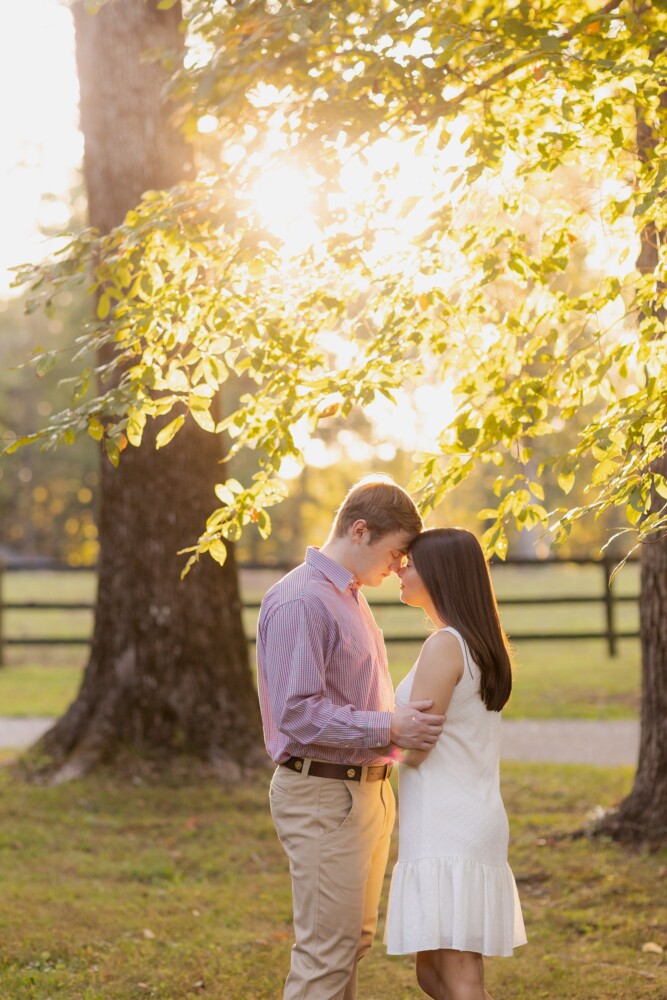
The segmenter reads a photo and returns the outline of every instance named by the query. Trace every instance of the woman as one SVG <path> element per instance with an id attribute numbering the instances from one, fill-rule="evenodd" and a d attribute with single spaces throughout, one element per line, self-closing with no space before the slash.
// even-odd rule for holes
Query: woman
<path id="1" fill-rule="evenodd" d="M 408 751 L 401 766 L 399 856 L 393 872 L 385 939 L 389 954 L 416 953 L 417 980 L 425 993 L 436 1000 L 491 1000 L 483 985 L 483 955 L 511 955 L 512 948 L 527 942 L 515 882 L 507 861 L 508 823 L 499 788 L 499 715 L 511 692 L 511 662 L 507 641 L 500 624 L 488 568 L 477 539 L 463 529 L 434 529 L 423 532 L 412 543 L 406 565 L 400 570 L 402 602 L 424 609 L 438 630 L 426 640 L 415 665 L 398 687 L 395 700 L 400 705 L 411 699 L 433 698 L 433 712 L 447 713 L 443 731 L 432 751 Z"/>

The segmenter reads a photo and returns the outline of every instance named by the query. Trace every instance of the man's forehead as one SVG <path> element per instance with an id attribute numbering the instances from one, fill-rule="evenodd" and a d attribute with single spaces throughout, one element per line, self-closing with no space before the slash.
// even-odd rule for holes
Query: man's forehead
<path id="1" fill-rule="evenodd" d="M 405 554 L 406 555 L 415 536 L 412 533 L 404 531 L 396 531 L 385 536 L 383 540 L 387 547 Z"/>

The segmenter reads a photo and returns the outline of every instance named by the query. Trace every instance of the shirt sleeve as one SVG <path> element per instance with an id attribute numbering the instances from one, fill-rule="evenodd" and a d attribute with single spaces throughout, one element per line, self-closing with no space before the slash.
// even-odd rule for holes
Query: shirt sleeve
<path id="1" fill-rule="evenodd" d="M 273 716 L 279 730 L 286 736 L 302 745 L 319 744 L 341 747 L 369 749 L 386 745 L 390 742 L 391 712 L 356 710 L 353 705 L 336 705 L 326 695 L 326 666 L 336 639 L 336 626 L 306 601 L 295 600 L 276 608 L 265 624 L 264 641 L 266 683 Z"/>

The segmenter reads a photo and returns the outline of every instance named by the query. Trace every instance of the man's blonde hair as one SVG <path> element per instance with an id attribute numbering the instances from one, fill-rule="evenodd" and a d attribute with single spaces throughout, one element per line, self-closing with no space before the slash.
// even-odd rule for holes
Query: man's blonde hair
<path id="1" fill-rule="evenodd" d="M 333 536 L 342 537 L 357 520 L 362 519 L 366 522 L 372 542 L 392 532 L 403 531 L 414 537 L 422 531 L 423 525 L 420 515 L 412 499 L 406 490 L 396 484 L 390 476 L 382 475 L 374 475 L 362 479 L 351 488 L 336 513 L 333 526 Z"/>

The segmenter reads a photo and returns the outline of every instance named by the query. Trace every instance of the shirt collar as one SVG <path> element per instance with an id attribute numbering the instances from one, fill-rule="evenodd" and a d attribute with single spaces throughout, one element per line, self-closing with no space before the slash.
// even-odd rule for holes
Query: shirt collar
<path id="1" fill-rule="evenodd" d="M 349 589 L 358 591 L 359 585 L 352 573 L 336 561 L 324 555 L 317 547 L 309 546 L 306 553 L 306 563 L 323 574 L 341 593 Z"/>

